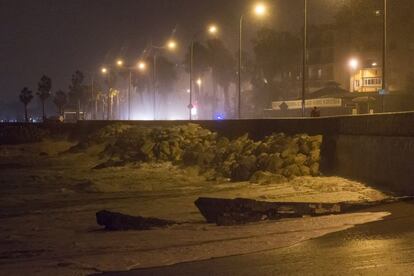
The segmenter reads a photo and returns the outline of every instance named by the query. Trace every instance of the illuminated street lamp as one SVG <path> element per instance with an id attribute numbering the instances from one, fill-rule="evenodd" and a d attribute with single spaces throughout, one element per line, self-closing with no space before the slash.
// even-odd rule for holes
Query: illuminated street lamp
<path id="1" fill-rule="evenodd" d="M 242 54 L 243 42 L 243 31 L 244 19 L 244 15 L 241 15 L 239 23 L 239 53 L 238 74 L 238 119 L 241 119 L 241 99 L 242 79 L 242 62 L 243 58 Z M 253 14 L 257 17 L 261 18 L 265 16 L 266 15 L 268 10 L 267 6 L 263 3 L 257 3 L 257 4 L 253 6 Z"/>
<path id="2" fill-rule="evenodd" d="M 348 64 L 351 69 L 355 70 L 357 69 L 359 65 L 359 61 L 355 58 L 351 58 Z"/>
<path id="3" fill-rule="evenodd" d="M 141 71 L 145 71 L 147 67 L 147 64 L 145 62 L 141 61 L 137 64 L 138 69 Z"/>
<path id="4" fill-rule="evenodd" d="M 262 3 L 258 3 L 254 8 L 254 13 L 259 16 L 263 16 L 265 15 L 267 11 L 267 7 Z"/>
<path id="5" fill-rule="evenodd" d="M 102 67 L 101 69 L 101 73 L 105 75 L 108 73 L 108 69 L 106 67 Z"/>
<path id="6" fill-rule="evenodd" d="M 137 69 L 141 71 L 145 71 L 146 69 L 146 63 L 142 61 L 138 62 L 137 66 L 136 67 L 128 66 L 125 67 L 124 65 L 125 65 L 124 61 L 122 59 L 118 59 L 117 61 L 116 59 L 116 66 L 119 68 L 124 68 L 124 66 L 128 71 L 129 75 L 128 86 L 128 120 L 131 120 L 131 101 L 132 81 L 132 70 L 136 70 Z M 106 69 L 105 69 L 106 71 L 108 70 Z"/>
<path id="7" fill-rule="evenodd" d="M 174 51 L 172 50 L 176 50 L 177 46 L 177 45 L 176 41 L 172 40 L 170 40 L 169 42 L 168 40 L 167 47 L 168 49 Z"/>
<path id="8" fill-rule="evenodd" d="M 157 84 L 157 58 L 158 58 L 156 50 L 168 50 L 172 52 L 176 50 L 178 46 L 177 42 L 175 40 L 171 39 L 163 46 L 157 46 L 150 44 L 149 49 L 154 51 L 153 60 L 153 119 L 156 120 L 156 104 Z M 146 65 L 147 64 L 143 63 L 142 64 L 138 64 L 140 70 L 142 71 L 146 70 Z"/>
<path id="9" fill-rule="evenodd" d="M 218 29 L 216 25 L 210 25 L 208 28 L 208 32 L 212 35 L 214 35 L 218 33 Z"/>
<path id="10" fill-rule="evenodd" d="M 124 61 L 122 59 L 118 59 L 116 62 L 116 64 L 118 67 L 122 67 L 124 65 Z"/>
<path id="11" fill-rule="evenodd" d="M 198 78 L 196 82 L 199 87 L 202 85 L 202 81 L 200 77 L 199 80 Z"/>
<path id="12" fill-rule="evenodd" d="M 200 34 L 204 32 L 205 31 L 201 31 L 196 33 L 195 33 L 192 38 L 190 46 L 190 88 L 189 103 L 188 107 L 189 111 L 189 118 L 190 122 L 192 120 L 194 104 L 193 106 L 193 79 L 194 59 L 194 50 L 195 40 Z M 217 26 L 215 25 L 211 25 L 207 28 L 208 34 L 213 35 L 217 34 L 218 30 Z M 200 80 L 200 86 L 201 84 L 201 78 Z"/>

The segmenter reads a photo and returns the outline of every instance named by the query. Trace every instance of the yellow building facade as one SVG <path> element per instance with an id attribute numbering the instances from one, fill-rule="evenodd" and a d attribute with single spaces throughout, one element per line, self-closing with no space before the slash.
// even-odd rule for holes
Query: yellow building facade
<path id="1" fill-rule="evenodd" d="M 379 67 L 374 67 L 370 68 L 362 68 L 354 71 L 351 75 L 350 84 L 351 92 L 364 93 L 368 93 L 379 92 L 382 88 L 382 69 Z"/>

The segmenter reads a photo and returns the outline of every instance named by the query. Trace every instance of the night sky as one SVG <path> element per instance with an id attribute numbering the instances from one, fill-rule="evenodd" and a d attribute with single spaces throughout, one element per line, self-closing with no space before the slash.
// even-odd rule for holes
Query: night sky
<path id="1" fill-rule="evenodd" d="M 72 74 L 77 68 L 84 72 L 95 71 L 103 64 L 112 62 L 116 58 L 121 56 L 134 61 L 151 39 L 158 44 L 162 44 L 176 28 L 176 37 L 184 46 L 177 62 L 181 60 L 191 34 L 201 29 L 209 22 L 215 22 L 221 26 L 227 44 L 234 50 L 237 40 L 238 17 L 247 10 L 254 1 L 242 0 L 69 0 L 0 0 L 0 85 L 1 91 L 0 108 L 4 109 L 6 104 L 13 103 L 18 105 L 18 95 L 23 87 L 27 86 L 35 92 L 37 88 L 37 82 L 44 73 L 53 79 L 53 91 L 60 89 L 66 91 Z M 298 31 L 302 25 L 302 0 L 274 0 L 269 2 L 272 6 L 272 16 L 265 22 L 258 22 L 251 19 L 245 24 L 256 29 L 264 24 L 282 30 Z M 332 8 L 342 2 L 337 0 L 312 0 L 310 21 L 328 20 L 332 14 Z M 248 39 L 255 35 L 251 27 L 246 30 Z"/>

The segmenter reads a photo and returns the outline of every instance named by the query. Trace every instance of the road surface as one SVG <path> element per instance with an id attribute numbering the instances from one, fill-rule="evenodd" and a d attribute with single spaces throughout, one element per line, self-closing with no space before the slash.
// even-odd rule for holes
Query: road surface
<path id="1" fill-rule="evenodd" d="M 358 226 L 348 230 L 331 234 L 314 240 L 307 241 L 291 247 L 255 254 L 214 259 L 205 261 L 186 263 L 165 267 L 137 270 L 126 272 L 104 273 L 105 276 L 160 275 L 414 275 L 414 202 L 401 202 L 396 204 L 385 205 L 369 209 L 369 211 L 385 211 L 392 212 L 391 216 L 385 218 L 385 220 Z"/>

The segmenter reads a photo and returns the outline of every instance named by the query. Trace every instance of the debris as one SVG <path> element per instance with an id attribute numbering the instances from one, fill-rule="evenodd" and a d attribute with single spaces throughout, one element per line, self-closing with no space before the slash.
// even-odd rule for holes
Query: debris
<path id="1" fill-rule="evenodd" d="M 307 216 L 314 216 L 336 214 L 341 213 L 342 209 L 340 204 L 296 203 L 266 202 L 240 198 L 236 199 L 202 198 L 200 198 L 194 203 L 206 219 L 208 223 L 215 223 L 222 226 L 235 225 L 243 224 L 265 220 L 276 220 L 286 218 L 293 218 Z"/>
<path id="2" fill-rule="evenodd" d="M 137 217 L 118 213 L 111 212 L 104 210 L 96 213 L 96 217 L 98 225 L 105 226 L 105 229 L 111 231 L 141 230 L 150 230 L 154 228 L 164 228 L 176 224 L 176 222 L 172 221 L 155 218 L 146 218 L 138 216 Z"/>
<path id="3" fill-rule="evenodd" d="M 412 200 L 412 196 L 407 198 L 388 198 L 381 200 L 369 202 L 353 202 L 331 203 L 316 203 L 294 202 L 267 202 L 241 198 L 233 199 L 209 198 L 200 198 L 195 201 L 195 204 L 208 223 L 215 223 L 220 226 L 224 226 L 239 225 L 267 220 L 277 220 L 287 218 L 298 218 L 306 216 L 321 216 L 361 211 L 368 208 L 384 204 L 388 204 L 403 200 Z"/>

